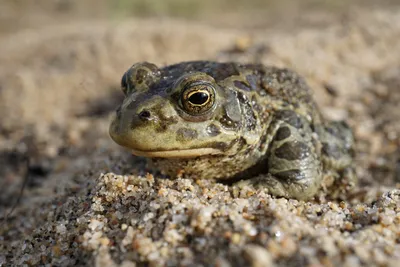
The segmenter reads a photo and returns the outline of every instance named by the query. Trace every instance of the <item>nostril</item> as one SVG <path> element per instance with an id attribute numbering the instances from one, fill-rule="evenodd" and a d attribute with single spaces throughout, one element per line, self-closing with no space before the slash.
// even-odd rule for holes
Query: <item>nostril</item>
<path id="1" fill-rule="evenodd" d="M 138 115 L 141 120 L 146 121 L 150 119 L 151 115 L 151 114 L 148 110 L 144 110 L 142 111 L 138 114 Z"/>

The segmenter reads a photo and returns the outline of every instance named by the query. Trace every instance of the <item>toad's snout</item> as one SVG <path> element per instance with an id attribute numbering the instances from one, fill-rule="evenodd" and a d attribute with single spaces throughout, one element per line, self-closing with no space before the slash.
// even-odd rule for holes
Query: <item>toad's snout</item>
<path id="1" fill-rule="evenodd" d="M 166 116 L 163 114 L 170 114 L 175 111 L 167 107 L 161 108 L 160 105 L 152 105 L 150 104 L 144 107 L 131 104 L 132 105 L 123 105 L 120 110 L 117 110 L 116 115 L 113 119 L 109 129 L 110 136 L 115 142 L 123 146 L 136 150 L 141 150 L 145 151 L 152 150 L 158 150 L 163 149 L 164 145 L 172 143 L 170 139 L 175 138 L 173 129 L 170 129 L 171 125 L 176 124 L 175 114 L 171 116 Z M 161 117 L 160 113 L 164 115 Z"/>

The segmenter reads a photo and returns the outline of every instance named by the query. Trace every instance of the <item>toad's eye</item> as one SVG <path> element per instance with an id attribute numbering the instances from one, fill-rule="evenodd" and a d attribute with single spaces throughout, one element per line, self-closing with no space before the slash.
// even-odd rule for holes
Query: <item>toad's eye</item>
<path id="1" fill-rule="evenodd" d="M 185 87 L 182 92 L 181 98 L 181 102 L 184 110 L 188 113 L 192 115 L 201 115 L 212 109 L 214 107 L 215 97 L 215 90 L 213 86 L 209 84 L 194 83 Z"/>

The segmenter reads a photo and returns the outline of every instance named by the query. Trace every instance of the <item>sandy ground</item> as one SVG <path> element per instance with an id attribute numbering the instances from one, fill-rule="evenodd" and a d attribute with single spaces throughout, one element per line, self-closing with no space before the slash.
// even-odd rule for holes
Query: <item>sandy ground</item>
<path id="1" fill-rule="evenodd" d="M 15 204 L 26 173 L 30 177 L 18 207 L 0 226 L 0 265 L 97 266 L 364 266 L 397 266 L 400 255 L 400 50 L 400 11 L 394 8 L 390 11 L 357 12 L 325 28 L 303 28 L 287 31 L 265 28 L 246 30 L 218 27 L 169 19 L 129 19 L 121 21 L 79 20 L 67 23 L 54 23 L 8 33 L 0 42 L 0 164 L 0 210 L 3 215 Z M 118 87 L 121 74 L 135 62 L 146 60 L 161 65 L 194 59 L 231 60 L 243 62 L 257 62 L 293 68 L 304 76 L 315 91 L 315 96 L 325 116 L 330 119 L 346 119 L 354 130 L 357 142 L 356 164 L 360 185 L 343 200 L 318 199 L 308 202 L 276 198 L 249 188 L 235 195 L 230 187 L 209 181 L 175 180 L 162 179 L 147 167 L 144 160 L 133 156 L 113 143 L 107 135 L 110 115 L 123 97 Z"/>

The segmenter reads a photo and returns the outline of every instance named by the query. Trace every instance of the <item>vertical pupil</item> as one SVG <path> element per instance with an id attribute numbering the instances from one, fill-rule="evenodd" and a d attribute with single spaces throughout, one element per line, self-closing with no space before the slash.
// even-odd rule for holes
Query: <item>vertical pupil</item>
<path id="1" fill-rule="evenodd" d="M 199 105 L 203 104 L 207 102 L 208 98 L 209 97 L 207 93 L 203 92 L 196 92 L 189 97 L 189 101 L 193 104 L 195 104 Z"/>

